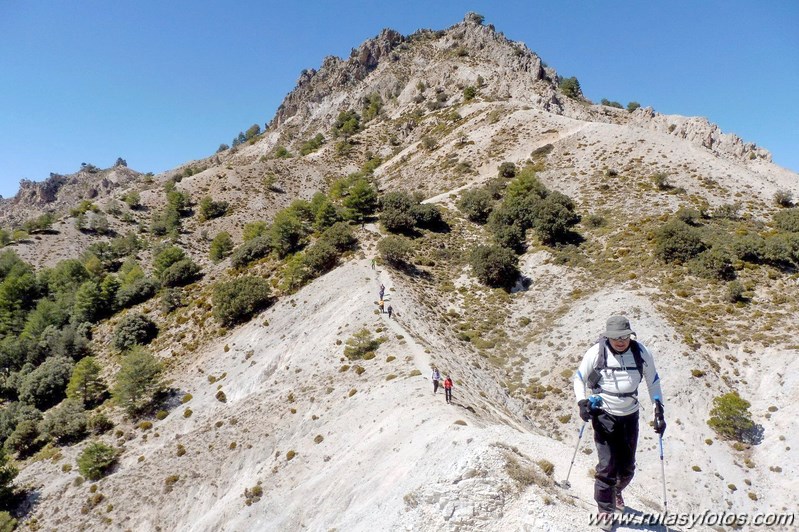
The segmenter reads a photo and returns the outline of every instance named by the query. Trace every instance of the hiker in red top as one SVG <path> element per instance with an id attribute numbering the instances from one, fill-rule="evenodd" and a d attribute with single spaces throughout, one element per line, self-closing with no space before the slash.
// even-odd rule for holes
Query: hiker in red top
<path id="1" fill-rule="evenodd" d="M 453 382 L 450 376 L 448 374 L 444 382 L 445 398 L 447 403 L 451 405 L 452 397 L 452 392 Z"/>

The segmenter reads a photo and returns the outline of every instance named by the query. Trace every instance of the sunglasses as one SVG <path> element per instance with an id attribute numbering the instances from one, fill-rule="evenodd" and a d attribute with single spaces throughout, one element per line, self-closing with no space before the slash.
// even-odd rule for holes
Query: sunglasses
<path id="1" fill-rule="evenodd" d="M 609 340 L 614 341 L 620 342 L 621 341 L 625 341 L 630 339 L 631 335 L 627 334 L 629 335 L 620 336 L 622 337 L 609 338 Z"/>

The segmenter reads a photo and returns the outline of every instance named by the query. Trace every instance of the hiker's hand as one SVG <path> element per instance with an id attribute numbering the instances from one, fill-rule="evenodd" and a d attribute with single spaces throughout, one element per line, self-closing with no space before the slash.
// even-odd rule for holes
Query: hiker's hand
<path id="1" fill-rule="evenodd" d="M 590 419 L 591 415 L 590 407 L 589 403 L 587 399 L 583 399 L 578 401 L 579 413 L 581 419 L 586 422 Z"/>
<path id="2" fill-rule="evenodd" d="M 654 428 L 655 432 L 661 436 L 664 434 L 667 425 L 664 418 L 664 411 L 662 403 L 657 399 L 655 403 L 654 414 Z"/>

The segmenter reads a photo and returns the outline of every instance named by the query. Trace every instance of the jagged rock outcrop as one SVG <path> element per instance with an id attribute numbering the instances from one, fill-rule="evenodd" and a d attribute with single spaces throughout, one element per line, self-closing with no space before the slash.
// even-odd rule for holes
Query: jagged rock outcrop
<path id="1" fill-rule="evenodd" d="M 636 109 L 631 115 L 631 124 L 658 130 L 702 146 L 724 157 L 742 160 L 759 159 L 771 162 L 771 155 L 769 151 L 752 143 L 744 141 L 735 134 L 723 133 L 719 127 L 703 117 L 688 117 L 676 115 L 665 115 L 656 112 L 650 107 Z"/>
<path id="2" fill-rule="evenodd" d="M 270 126 L 279 126 L 302 109 L 304 104 L 321 102 L 324 98 L 352 86 L 363 79 L 376 68 L 382 59 L 388 57 L 393 50 L 406 39 L 402 35 L 392 29 L 384 29 L 378 36 L 365 42 L 358 49 L 353 49 L 349 60 L 345 61 L 332 56 L 326 57 L 319 71 L 311 69 L 302 72 L 295 88 L 285 99 L 279 108 Z"/>
<path id="3" fill-rule="evenodd" d="M 21 180 L 19 192 L 12 198 L 0 199 L 0 223 L 14 225 L 46 211 L 58 213 L 64 212 L 84 199 L 97 200 L 111 197 L 115 191 L 130 185 L 142 174 L 123 165 L 116 165 L 111 168 L 103 170 L 87 164 L 77 173 L 66 175 L 51 173 L 49 178 L 39 183 L 25 179 Z"/>

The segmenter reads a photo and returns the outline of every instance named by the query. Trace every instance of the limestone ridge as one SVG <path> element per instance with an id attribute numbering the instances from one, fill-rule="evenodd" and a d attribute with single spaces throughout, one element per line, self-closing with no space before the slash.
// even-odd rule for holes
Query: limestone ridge
<path id="1" fill-rule="evenodd" d="M 470 13 L 459 23 L 443 31 L 421 29 L 406 37 L 389 28 L 354 49 L 347 60 L 329 56 L 325 58 L 319 70 L 303 70 L 294 89 L 286 96 L 269 125 L 270 130 L 282 128 L 284 133 L 300 134 L 324 128 L 320 121 L 330 124 L 338 112 L 359 107 L 359 100 L 375 92 L 385 100 L 396 97 L 398 105 L 410 102 L 417 82 L 422 81 L 433 87 L 448 87 L 474 84 L 479 75 L 491 89 L 493 97 L 579 120 L 630 125 L 685 139 L 724 158 L 747 161 L 756 159 L 771 162 L 770 152 L 733 134 L 723 133 L 719 127 L 704 118 L 661 114 L 648 107 L 640 108 L 633 113 L 566 97 L 558 89 L 561 77 L 523 43 L 510 40 L 490 24 L 483 25 L 480 16 Z"/>
<path id="2" fill-rule="evenodd" d="M 320 108 L 328 108 L 324 104 L 334 99 L 343 110 L 366 93 L 377 92 L 384 98 L 397 97 L 401 102 L 403 93 L 413 91 L 417 81 L 429 81 L 428 85 L 461 83 L 473 84 L 479 74 L 487 81 L 493 78 L 498 82 L 498 96 L 526 98 L 534 97 L 533 103 L 547 110 L 558 112 L 562 110 L 555 94 L 554 71 L 545 68 L 540 58 L 523 45 L 509 40 L 491 26 L 484 26 L 468 15 L 463 21 L 443 31 L 423 29 L 405 37 L 390 29 L 385 29 L 377 36 L 354 49 L 348 60 L 327 56 L 318 71 L 311 69 L 302 72 L 295 88 L 284 100 L 269 127 L 304 123 L 316 117 Z M 467 68 L 454 66 L 465 61 Z"/>
<path id="3" fill-rule="evenodd" d="M 38 182 L 22 179 L 18 193 L 12 198 L 0 199 L 0 223 L 18 223 L 24 221 L 23 217 L 28 217 L 48 211 L 62 212 L 85 199 L 98 201 L 109 198 L 117 191 L 132 185 L 143 174 L 119 164 L 107 169 L 100 169 L 92 165 L 85 165 L 77 172 L 65 175 L 53 173 L 44 181 Z"/>

